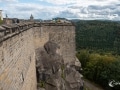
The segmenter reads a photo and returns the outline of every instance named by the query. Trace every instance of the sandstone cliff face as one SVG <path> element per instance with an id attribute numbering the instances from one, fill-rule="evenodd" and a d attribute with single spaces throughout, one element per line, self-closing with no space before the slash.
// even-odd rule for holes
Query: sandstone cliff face
<path id="1" fill-rule="evenodd" d="M 64 24 L 60 25 L 56 25 L 58 24 L 54 25 L 47 25 L 39 27 L 35 27 L 33 28 L 34 32 L 34 41 L 35 49 L 37 52 L 39 48 L 44 46 L 45 43 L 49 41 L 52 41 L 60 46 L 59 53 L 60 51 L 60 56 L 61 54 L 64 59 L 64 63 L 74 63 L 75 59 L 75 27 L 73 25 L 69 26 L 71 25 L 65 26 Z M 37 54 L 36 57 L 38 56 Z"/>
<path id="2" fill-rule="evenodd" d="M 83 90 L 83 83 L 80 76 L 79 72 L 75 70 L 74 65 L 65 64 L 64 62 L 64 58 L 60 54 L 59 52 L 60 46 L 52 41 L 47 41 L 49 42 L 45 43 L 44 48 L 40 49 L 40 47 L 37 52 L 37 53 L 39 56 L 37 59 L 36 64 L 37 70 L 38 86 L 38 90 Z"/>

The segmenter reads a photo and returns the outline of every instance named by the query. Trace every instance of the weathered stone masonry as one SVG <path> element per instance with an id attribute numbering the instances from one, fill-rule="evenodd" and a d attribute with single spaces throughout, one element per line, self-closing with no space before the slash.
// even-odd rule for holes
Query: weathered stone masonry
<path id="1" fill-rule="evenodd" d="M 49 24 L 44 24 L 40 27 L 34 27 L 37 32 L 36 34 L 38 35 L 34 36 L 36 38 L 33 40 L 37 40 L 36 43 L 36 47 L 39 48 L 41 44 L 42 47 L 47 41 L 52 41 L 56 43 L 60 46 L 60 52 L 63 57 L 65 61 L 63 62 L 68 63 L 74 63 L 75 59 L 75 27 L 71 24 L 58 24 L 60 23 L 56 24 L 52 24 L 53 23 Z"/>
<path id="2" fill-rule="evenodd" d="M 0 52 L 0 59 L 1 57 L 0 66 L 0 90 L 34 90 L 36 89 L 36 85 L 35 62 L 35 55 L 33 39 L 33 32 L 32 28 L 28 30 L 26 28 L 25 31 L 14 32 L 8 33 L 6 36 L 6 31 L 4 31 L 4 33 L 5 35 L 1 41 Z"/>
<path id="3" fill-rule="evenodd" d="M 42 47 L 48 40 L 51 40 L 55 42 L 60 45 L 61 49 L 60 51 L 64 58 L 66 63 L 73 62 L 75 59 L 75 30 L 73 25 L 69 24 L 49 24 L 31 23 L 24 23 L 26 24 L 11 25 L 13 26 L 8 25 L 0 26 L 0 90 L 36 90 L 36 76 L 35 59 L 35 55 L 37 58 L 37 54 L 35 54 L 35 50 Z"/>

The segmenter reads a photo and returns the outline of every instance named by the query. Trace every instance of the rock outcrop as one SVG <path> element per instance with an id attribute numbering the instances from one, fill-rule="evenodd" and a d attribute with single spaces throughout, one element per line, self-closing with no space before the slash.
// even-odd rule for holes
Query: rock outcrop
<path id="1" fill-rule="evenodd" d="M 44 45 L 44 49 L 42 49 L 38 51 L 39 57 L 40 58 L 37 58 L 36 64 L 37 70 L 38 86 L 38 90 L 83 90 L 83 82 L 79 73 L 75 68 L 74 65 L 64 64 L 64 57 L 63 59 L 61 55 L 60 55 L 58 51 L 59 51 L 60 47 L 55 43 L 51 41 L 49 41 Z"/>

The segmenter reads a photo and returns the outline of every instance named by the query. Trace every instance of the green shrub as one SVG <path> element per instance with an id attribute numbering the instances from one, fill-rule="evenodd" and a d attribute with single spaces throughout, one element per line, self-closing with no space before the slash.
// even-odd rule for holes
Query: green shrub
<path id="1" fill-rule="evenodd" d="M 88 51 L 86 50 L 80 50 L 82 51 L 78 51 L 80 52 L 76 54 L 77 58 L 80 60 L 82 67 L 82 68 L 86 67 L 86 65 L 89 60 L 89 55 L 90 55 Z"/>
<path id="2" fill-rule="evenodd" d="M 119 81 L 120 81 L 120 57 L 118 56 L 114 56 L 111 54 L 110 53 L 102 55 L 97 53 L 91 53 L 91 54 L 87 51 L 84 50 L 84 51 L 77 53 L 77 56 L 79 60 L 80 60 L 83 67 L 83 74 L 86 78 L 91 80 L 105 87 L 108 87 L 108 82 L 112 80 Z M 115 90 L 117 90 L 116 88 Z"/>

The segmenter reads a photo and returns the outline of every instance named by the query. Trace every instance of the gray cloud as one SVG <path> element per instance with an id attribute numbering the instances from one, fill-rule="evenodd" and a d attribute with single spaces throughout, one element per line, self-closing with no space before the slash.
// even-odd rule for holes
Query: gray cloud
<path id="1" fill-rule="evenodd" d="M 74 13 L 69 11 L 70 10 L 64 10 L 66 11 L 59 12 L 59 14 L 55 17 L 59 17 L 70 18 L 79 18 L 79 15 L 75 14 Z"/>
<path id="2" fill-rule="evenodd" d="M 13 3 L 9 3 L 5 5 L 1 8 L 5 11 L 3 13 L 5 18 L 5 14 L 8 14 L 9 17 L 26 18 L 28 19 L 31 14 L 33 14 L 35 18 L 50 19 L 48 18 L 59 17 L 71 18 L 88 19 L 105 19 L 116 20 L 120 20 L 120 3 L 119 5 L 118 0 L 100 0 L 93 0 L 90 2 L 90 0 L 86 0 L 85 2 L 82 0 L 71 0 L 70 4 L 71 3 L 75 3 L 73 4 L 71 4 L 64 6 L 65 5 L 61 6 L 44 6 L 40 4 L 34 3 L 19 3 L 21 2 Z M 65 1 L 60 3 L 60 5 L 63 4 L 69 3 L 69 0 L 65 0 Z M 54 2 L 54 0 L 45 0 L 43 1 L 48 1 L 55 4 L 58 1 Z M 1 2 L 6 1 L 11 1 L 11 0 L 0 0 Z M 16 0 L 12 0 L 14 2 L 18 1 Z M 98 4 L 100 3 L 104 4 L 102 5 Z M 96 1 L 94 2 L 92 4 L 92 1 Z M 58 0 L 59 2 L 62 0 Z M 76 1 L 77 3 L 74 2 Z M 40 0 L 42 1 L 44 0 Z M 89 1 L 90 3 L 88 3 Z M 85 3 L 82 3 L 83 2 Z"/>
<path id="3" fill-rule="evenodd" d="M 86 7 L 82 6 L 82 7 L 77 6 L 73 6 L 69 7 L 69 9 L 73 9 L 74 10 L 78 9 L 78 12 L 75 12 L 78 14 L 79 12 L 79 18 L 81 18 L 86 19 L 84 18 L 89 19 L 105 19 L 116 20 L 120 20 L 120 4 L 109 4 L 111 5 L 106 5 L 102 6 L 98 5 L 90 5 Z"/>

